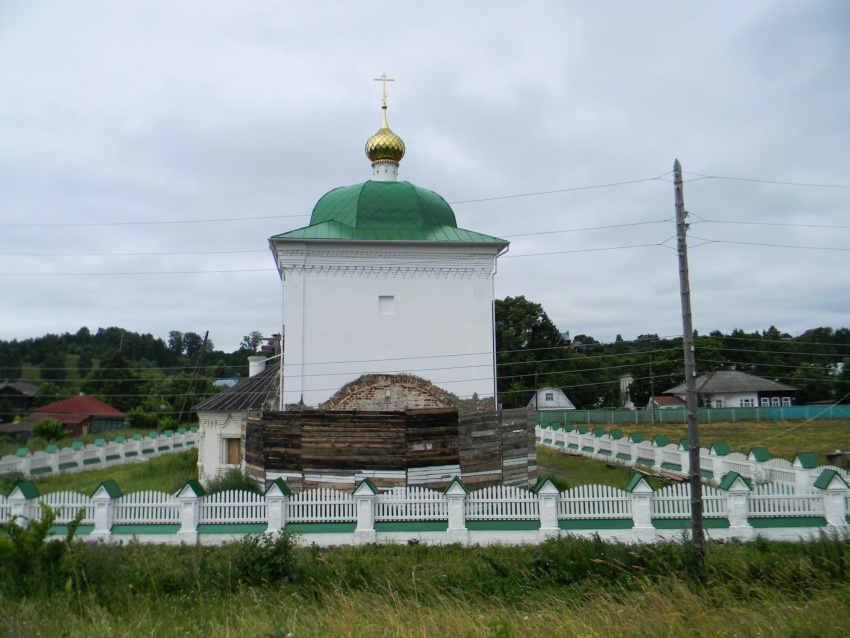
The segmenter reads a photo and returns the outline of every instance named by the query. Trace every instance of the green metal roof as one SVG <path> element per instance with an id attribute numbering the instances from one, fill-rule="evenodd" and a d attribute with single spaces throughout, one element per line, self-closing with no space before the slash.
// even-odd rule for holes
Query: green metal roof
<path id="1" fill-rule="evenodd" d="M 730 446 L 725 442 L 714 442 L 709 450 L 717 456 L 728 456 L 731 452 Z"/>
<path id="2" fill-rule="evenodd" d="M 273 236 L 272 239 L 297 239 L 400 241 L 424 241 L 508 244 L 506 240 L 457 227 L 455 216 L 449 204 L 438 194 L 407 182 L 392 182 L 368 181 L 363 183 L 335 189 L 323 196 L 314 207 L 309 226 Z"/>
<path id="3" fill-rule="evenodd" d="M 817 458 L 817 455 L 813 453 L 798 453 L 795 458 L 795 460 L 802 468 L 806 469 L 810 469 L 814 468 L 819 467 L 820 464 Z"/>
<path id="4" fill-rule="evenodd" d="M 828 489 L 833 480 L 837 478 L 840 484 L 836 486 L 839 487 L 842 483 L 845 489 L 848 483 L 834 470 L 824 470 L 813 484 L 813 487 L 824 490 Z"/>
<path id="5" fill-rule="evenodd" d="M 763 447 L 757 447 L 750 450 L 749 454 L 752 458 L 758 462 L 765 462 L 771 460 L 771 455 L 768 449 Z"/>
<path id="6" fill-rule="evenodd" d="M 719 489 L 726 491 L 728 491 L 735 482 L 739 479 L 744 482 L 744 483 L 748 488 L 752 489 L 750 482 L 747 478 L 742 476 L 736 472 L 733 471 L 726 474 L 723 478 L 718 486 Z"/>

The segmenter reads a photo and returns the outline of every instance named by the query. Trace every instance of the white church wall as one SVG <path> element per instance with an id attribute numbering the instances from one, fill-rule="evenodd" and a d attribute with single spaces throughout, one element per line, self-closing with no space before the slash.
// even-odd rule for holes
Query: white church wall
<path id="1" fill-rule="evenodd" d="M 200 438 L 198 448 L 198 459 L 199 479 L 204 483 L 217 477 L 232 467 L 241 468 L 241 464 L 232 465 L 227 463 L 227 451 L 228 439 L 241 439 L 242 421 L 245 415 L 241 410 L 230 412 L 198 412 Z"/>
<path id="2" fill-rule="evenodd" d="M 482 397 L 494 395 L 492 306 L 494 246 L 411 244 L 393 248 L 383 244 L 342 248 L 337 244 L 309 245 L 288 242 L 279 244 L 278 261 L 283 269 L 285 350 L 283 376 L 284 405 L 301 401 L 312 406 L 326 400 L 343 385 L 366 373 L 411 373 L 425 378 L 442 388 L 462 397 L 476 393 Z"/>

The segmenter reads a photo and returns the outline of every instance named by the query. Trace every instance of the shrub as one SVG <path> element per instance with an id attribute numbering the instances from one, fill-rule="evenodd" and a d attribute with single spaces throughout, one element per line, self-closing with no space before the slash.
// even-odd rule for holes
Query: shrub
<path id="1" fill-rule="evenodd" d="M 205 486 L 205 490 L 209 494 L 231 490 L 242 490 L 257 493 L 262 493 L 259 484 L 253 479 L 247 476 L 239 468 L 231 468 L 221 475 L 209 481 Z"/>
<path id="2" fill-rule="evenodd" d="M 66 438 L 69 434 L 61 422 L 54 418 L 47 417 L 40 420 L 35 424 L 32 431 L 32 435 L 43 439 L 47 441 L 57 441 Z"/>

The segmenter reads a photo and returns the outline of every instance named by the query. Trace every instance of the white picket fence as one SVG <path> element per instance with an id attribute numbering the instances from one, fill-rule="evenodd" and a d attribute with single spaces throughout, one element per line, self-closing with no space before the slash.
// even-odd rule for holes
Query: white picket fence
<path id="1" fill-rule="evenodd" d="M 794 486 L 784 483 L 757 485 L 749 499 L 750 517 L 801 517 L 824 516 L 824 504 L 822 496 L 813 492 L 797 493 Z"/>
<path id="2" fill-rule="evenodd" d="M 628 492 L 610 486 L 600 485 L 583 485 L 561 493 L 558 499 L 558 517 L 563 520 L 608 519 L 632 519 L 631 496 Z"/>
<path id="3" fill-rule="evenodd" d="M 84 508 L 85 514 L 80 524 L 85 525 L 94 525 L 94 506 L 90 497 L 76 492 L 68 491 L 59 492 L 49 493 L 38 498 L 39 502 L 49 506 L 56 513 L 55 524 L 60 525 L 66 525 L 74 520 L 80 510 Z M 40 520 L 44 511 L 39 507 L 34 516 Z"/>
<path id="4" fill-rule="evenodd" d="M 409 487 L 396 487 L 378 494 L 375 501 L 375 521 L 436 521 L 448 519 L 448 502 L 442 493 L 422 487 L 411 486 Z"/>
<path id="5" fill-rule="evenodd" d="M 162 492 L 154 491 L 141 491 L 122 496 L 115 500 L 113 520 L 115 525 L 139 525 L 172 524 L 180 523 L 181 506 L 176 497 Z"/>
<path id="6" fill-rule="evenodd" d="M 466 520 L 527 520 L 539 518 L 538 501 L 535 495 L 527 490 L 513 486 L 497 485 L 478 490 L 469 494 L 465 500 L 465 514 Z"/>
<path id="7" fill-rule="evenodd" d="M 356 520 L 356 507 L 352 494 L 328 488 L 317 488 L 293 495 L 289 498 L 287 520 L 294 522 L 351 522 Z"/>
<path id="8" fill-rule="evenodd" d="M 241 490 L 230 490 L 213 494 L 204 498 L 201 502 L 200 517 L 200 524 L 263 523 L 267 522 L 267 508 L 265 499 L 262 495 Z"/>
<path id="9" fill-rule="evenodd" d="M 583 426 L 573 429 L 569 426 L 537 425 L 536 438 L 541 444 L 600 460 L 617 462 L 629 466 L 651 467 L 657 470 L 667 469 L 687 473 L 690 465 L 689 453 L 682 445 L 675 443 L 660 444 L 654 440 L 633 441 L 622 436 L 618 429 L 605 434 L 600 428 L 592 431 Z M 719 480 L 732 471 L 757 484 L 781 483 L 793 485 L 799 490 L 809 487 L 824 470 L 833 470 L 845 481 L 850 483 L 850 472 L 834 466 L 805 467 L 800 454 L 793 463 L 781 458 L 758 462 L 752 452 L 749 456 L 739 453 L 722 454 L 713 449 L 700 448 L 700 469 L 706 477 Z"/>
<path id="10" fill-rule="evenodd" d="M 96 443 L 85 445 L 79 443 L 49 451 L 39 451 L 34 453 L 27 448 L 20 448 L 17 454 L 0 457 L 0 477 L 11 474 L 20 473 L 26 477 L 55 475 L 80 472 L 92 469 L 99 469 L 182 451 L 198 445 L 200 439 L 196 426 L 188 430 L 181 429 L 176 432 L 167 431 L 161 434 L 153 433 L 147 436 L 137 435 L 128 439 L 122 436 L 108 442 L 99 438 Z"/>
<path id="11" fill-rule="evenodd" d="M 652 503 L 652 518 L 690 518 L 691 508 L 691 489 L 688 483 L 680 483 L 664 487 L 653 494 Z M 703 514 L 704 518 L 725 518 L 727 514 L 725 493 L 709 486 L 703 486 L 702 492 Z"/>
<path id="12" fill-rule="evenodd" d="M 402 542 L 412 539 L 434 543 L 535 543 L 565 533 L 596 535 L 608 540 L 651 542 L 680 535 L 690 524 L 690 484 L 676 484 L 654 491 L 644 479 L 636 476 L 627 490 L 600 485 L 585 485 L 561 492 L 548 480 L 534 490 L 501 485 L 468 492 L 456 478 L 444 492 L 418 487 L 394 488 L 381 492 L 365 481 L 351 493 L 322 487 L 291 495 L 285 485 L 275 482 L 264 495 L 235 490 L 207 495 L 193 482 L 174 495 L 152 490 L 121 495 L 114 484 L 101 486 L 91 497 L 73 492 L 57 492 L 39 496 L 32 483 L 17 485 L 8 497 L 0 497 L 0 524 L 12 519 L 21 524 L 41 516 L 40 502 L 58 511 L 57 525 L 67 525 L 81 509 L 85 511 L 81 533 L 103 541 L 120 542 L 136 537 L 146 542 L 219 543 L 246 534 L 245 524 L 257 531 L 275 532 L 293 525 L 304 543 L 343 544 L 366 542 Z M 808 537 L 823 529 L 849 530 L 850 490 L 837 474 L 830 473 L 817 483 L 821 487 L 802 489 L 784 482 L 751 486 L 738 477 L 723 489 L 706 486 L 703 492 L 704 518 L 715 523 L 708 528 L 709 537 L 750 539 L 757 534 L 776 539 L 791 540 Z M 776 520 L 761 524 L 768 517 Z"/>

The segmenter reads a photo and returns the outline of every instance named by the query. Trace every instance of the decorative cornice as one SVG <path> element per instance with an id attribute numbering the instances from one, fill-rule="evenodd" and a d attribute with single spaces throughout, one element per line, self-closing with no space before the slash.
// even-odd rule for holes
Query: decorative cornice
<path id="1" fill-rule="evenodd" d="M 371 266 L 306 265 L 300 264 L 284 265 L 281 268 L 286 272 L 301 275 L 320 277 L 365 278 L 442 279 L 457 279 L 488 278 L 492 276 L 493 267 L 485 268 L 441 267 Z"/>

